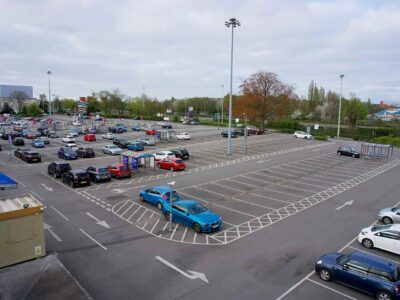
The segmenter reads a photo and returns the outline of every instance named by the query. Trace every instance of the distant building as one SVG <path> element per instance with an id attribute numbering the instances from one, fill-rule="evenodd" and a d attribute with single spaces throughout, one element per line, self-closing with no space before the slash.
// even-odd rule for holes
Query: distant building
<path id="1" fill-rule="evenodd" d="M 18 112 L 18 110 L 17 106 L 15 102 L 12 98 L 12 94 L 15 92 L 22 92 L 26 94 L 27 98 L 27 104 L 36 99 L 33 98 L 33 88 L 32 86 L 10 85 L 4 85 L 0 84 L 0 110 L 6 102 L 14 109 L 14 111 Z"/>

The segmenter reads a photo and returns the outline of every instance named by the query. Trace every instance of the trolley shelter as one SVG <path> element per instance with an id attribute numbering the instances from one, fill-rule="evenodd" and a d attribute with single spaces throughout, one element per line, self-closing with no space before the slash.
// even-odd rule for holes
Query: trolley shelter
<path id="1" fill-rule="evenodd" d="M 9 177 L 3 173 L 0 173 L 0 190 L 17 189 L 18 187 L 18 183 L 13 179 Z"/>
<path id="2" fill-rule="evenodd" d="M 156 165 L 155 162 L 155 158 L 153 154 L 150 154 L 146 153 L 138 155 L 135 153 L 126 152 L 122 154 L 122 162 L 121 161 L 121 155 L 120 158 L 120 162 L 128 166 L 135 172 L 138 172 L 140 167 L 144 169 L 146 173 L 146 169 L 150 168 L 154 170 Z"/>
<path id="3" fill-rule="evenodd" d="M 166 129 L 168 130 L 157 130 L 156 133 L 157 140 L 161 142 L 170 142 L 175 141 L 175 130 L 171 129 Z"/>
<path id="4" fill-rule="evenodd" d="M 390 159 L 393 155 L 393 145 L 376 144 L 372 143 L 363 143 L 361 146 L 361 156 L 367 159 Z"/>

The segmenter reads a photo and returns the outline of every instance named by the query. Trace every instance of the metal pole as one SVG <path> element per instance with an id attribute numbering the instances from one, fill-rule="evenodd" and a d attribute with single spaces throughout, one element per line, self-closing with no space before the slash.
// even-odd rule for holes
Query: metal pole
<path id="1" fill-rule="evenodd" d="M 170 186 L 170 191 L 169 206 L 170 210 L 169 217 L 169 231 L 172 232 L 172 187 L 175 183 L 174 181 L 167 184 Z"/>
<path id="2" fill-rule="evenodd" d="M 247 139 L 248 135 L 247 126 L 247 113 L 244 113 L 245 118 L 244 122 L 245 120 L 245 124 L 244 139 L 244 154 L 247 155 Z"/>
<path id="3" fill-rule="evenodd" d="M 185 99 L 185 119 L 184 117 L 185 125 L 185 131 L 186 133 L 186 128 L 188 119 L 187 114 L 187 99 Z"/>
<path id="4" fill-rule="evenodd" d="M 231 146 L 232 140 L 231 134 L 232 126 L 232 88 L 233 68 L 233 40 L 234 26 L 232 25 L 231 44 L 231 61 L 230 80 L 230 87 L 229 104 L 229 108 L 228 135 L 228 144 L 227 155 L 231 155 L 231 150 L 232 144 Z"/>
<path id="5" fill-rule="evenodd" d="M 340 136 L 340 132 L 341 116 L 341 112 L 342 96 L 342 80 L 344 76 L 343 74 L 341 75 L 340 76 L 341 83 L 340 90 L 340 94 L 339 107 L 338 120 L 337 137 L 338 139 Z"/>
<path id="6" fill-rule="evenodd" d="M 50 76 L 52 73 L 51 71 L 47 71 L 48 76 L 49 92 L 49 115 L 51 116 L 52 111 L 51 106 L 51 87 L 50 80 Z"/>
<path id="7" fill-rule="evenodd" d="M 224 109 L 224 95 L 223 88 L 224 90 L 224 86 L 222 83 L 222 105 L 221 109 L 222 119 L 222 126 L 224 122 L 224 111 L 223 113 Z"/>

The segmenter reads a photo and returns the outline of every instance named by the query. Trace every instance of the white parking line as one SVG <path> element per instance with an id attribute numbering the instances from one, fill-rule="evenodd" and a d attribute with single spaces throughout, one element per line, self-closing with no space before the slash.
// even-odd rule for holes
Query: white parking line
<path id="1" fill-rule="evenodd" d="M 176 223 L 176 226 L 175 226 L 171 235 L 169 239 L 172 240 L 173 237 L 179 225 L 180 224 Z"/>
<path id="2" fill-rule="evenodd" d="M 84 234 L 95 243 L 105 250 L 106 250 L 108 249 L 96 240 L 83 230 L 84 229 L 79 228 L 80 231 Z"/>
<path id="3" fill-rule="evenodd" d="M 267 196 L 263 195 L 261 195 L 254 193 L 250 193 L 248 194 L 253 195 L 259 197 L 266 198 L 266 199 L 275 201 L 287 204 L 291 204 L 292 202 L 282 200 Z"/>
<path id="4" fill-rule="evenodd" d="M 160 220 L 161 219 L 157 219 L 156 223 L 154 225 L 150 231 L 152 233 L 156 227 Z"/>
<path id="5" fill-rule="evenodd" d="M 188 227 L 185 227 L 185 229 L 183 235 L 181 239 L 181 243 L 183 241 L 186 235 L 186 234 Z"/>
<path id="6" fill-rule="evenodd" d="M 270 191 L 279 193 L 284 194 L 291 196 L 293 196 L 301 198 L 305 198 L 304 196 L 300 196 L 298 195 L 285 192 L 281 191 L 274 190 L 266 188 L 262 188 L 269 191 Z"/>
<path id="7" fill-rule="evenodd" d="M 353 297 L 352 297 L 348 295 L 338 291 L 319 282 L 313 280 L 309 278 L 307 278 L 307 281 L 311 282 L 327 289 L 343 296 L 349 299 L 356 300 L 358 299 Z"/>
<path id="8" fill-rule="evenodd" d="M 67 221 L 69 221 L 69 218 L 68 218 L 55 208 L 51 205 L 50 204 L 50 208 L 51 208 L 63 218 Z"/>
<path id="9" fill-rule="evenodd" d="M 279 183 L 275 184 L 282 187 L 290 188 L 288 189 L 294 189 L 307 192 L 314 194 L 314 193 L 318 193 L 319 192 L 314 190 L 308 189 L 304 189 L 292 186 L 284 185 Z"/>

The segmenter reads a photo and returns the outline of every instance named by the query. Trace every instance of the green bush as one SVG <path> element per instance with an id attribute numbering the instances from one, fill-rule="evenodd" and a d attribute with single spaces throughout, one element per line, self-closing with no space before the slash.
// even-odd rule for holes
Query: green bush
<path id="1" fill-rule="evenodd" d="M 173 118 L 173 122 L 178 122 L 179 121 L 179 117 L 176 115 L 174 115 Z"/>
<path id="2" fill-rule="evenodd" d="M 375 143 L 384 144 L 392 145 L 398 147 L 400 146 L 400 137 L 387 136 L 385 137 L 379 137 L 374 139 L 374 141 Z"/>
<path id="3" fill-rule="evenodd" d="M 326 135 L 318 135 L 314 136 L 315 141 L 316 140 L 323 141 L 328 141 L 328 136 Z"/>

